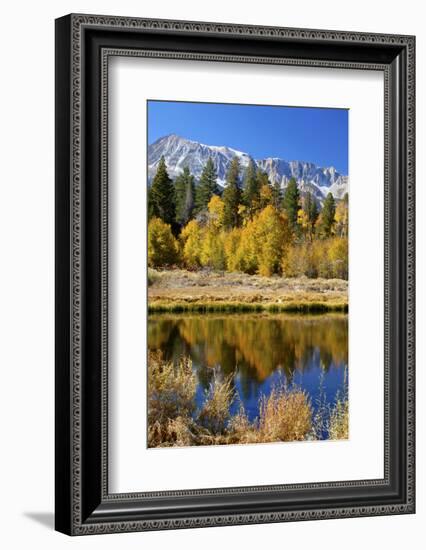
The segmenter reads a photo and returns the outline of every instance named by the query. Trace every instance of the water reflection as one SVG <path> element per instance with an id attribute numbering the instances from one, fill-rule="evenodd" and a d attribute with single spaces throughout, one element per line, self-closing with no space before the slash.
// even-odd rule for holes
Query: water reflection
<path id="1" fill-rule="evenodd" d="M 312 315 L 260 314 L 185 314 L 174 315 L 166 314 L 150 315 L 148 325 L 148 345 L 151 350 L 162 350 L 165 359 L 176 361 L 183 355 L 189 355 L 197 372 L 199 383 L 197 400 L 201 402 L 216 367 L 225 375 L 233 374 L 235 387 L 251 419 L 258 415 L 258 399 L 261 394 L 268 395 L 274 383 L 283 379 L 289 384 L 296 384 L 309 393 L 314 408 L 319 397 L 321 384 L 323 396 L 327 402 L 333 402 L 337 391 L 343 391 L 346 380 L 344 373 L 348 358 L 348 316 L 343 314 Z"/>

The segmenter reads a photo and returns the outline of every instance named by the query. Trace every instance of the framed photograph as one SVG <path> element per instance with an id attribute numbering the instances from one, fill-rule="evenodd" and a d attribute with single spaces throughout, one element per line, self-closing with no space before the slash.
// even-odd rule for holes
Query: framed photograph
<path id="1" fill-rule="evenodd" d="M 415 38 L 407 36 L 71 14 L 56 20 L 56 530 L 73 535 L 415 513 L 414 391 L 414 324 Z"/>

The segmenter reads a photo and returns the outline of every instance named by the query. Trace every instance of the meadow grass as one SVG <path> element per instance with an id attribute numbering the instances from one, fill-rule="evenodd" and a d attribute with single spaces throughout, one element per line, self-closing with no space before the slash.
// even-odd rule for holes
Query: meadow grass
<path id="1" fill-rule="evenodd" d="M 148 286 L 152 286 L 159 278 L 159 274 L 155 269 L 149 268 L 148 268 L 147 277 Z"/>
<path id="2" fill-rule="evenodd" d="M 348 312 L 348 302 L 347 281 L 338 279 L 309 279 L 305 277 L 293 278 L 285 278 L 277 276 L 267 277 L 237 273 L 226 273 L 210 271 L 191 272 L 179 269 L 158 271 L 150 268 L 149 273 L 148 308 L 150 313 L 216 312 L 297 312 L 301 313 L 318 312 Z"/>
<path id="3" fill-rule="evenodd" d="M 218 370 L 214 372 L 211 383 L 205 393 L 205 398 L 201 406 L 197 408 L 196 399 L 197 377 L 189 357 L 184 357 L 176 364 L 164 360 L 160 352 L 150 352 L 148 364 L 148 447 L 172 447 L 210 445 L 239 444 L 310 440 L 323 438 L 317 426 L 327 427 L 328 439 L 346 439 L 348 435 L 348 413 L 347 398 L 339 399 L 333 407 L 324 407 L 321 413 L 324 417 L 320 419 L 316 418 L 308 395 L 299 388 L 278 384 L 274 386 L 269 396 L 262 396 L 259 403 L 259 417 L 250 422 L 241 401 L 237 414 L 231 415 L 231 405 L 237 401 L 238 397 L 232 383 L 232 375 L 222 378 Z"/>

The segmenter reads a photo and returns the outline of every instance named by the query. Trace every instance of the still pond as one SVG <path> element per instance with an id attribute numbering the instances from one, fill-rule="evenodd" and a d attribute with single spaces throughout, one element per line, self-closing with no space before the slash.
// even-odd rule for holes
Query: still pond
<path id="1" fill-rule="evenodd" d="M 198 382 L 196 398 L 198 406 L 202 404 L 215 370 L 225 376 L 232 374 L 236 391 L 251 421 L 259 415 L 259 398 L 263 395 L 268 396 L 274 385 L 283 382 L 290 386 L 297 386 L 309 395 L 314 410 L 321 406 L 333 405 L 337 395 L 347 392 L 348 376 L 348 316 L 343 314 L 301 315 L 277 314 L 157 314 L 148 316 L 148 346 L 150 350 L 161 350 L 165 359 L 177 362 L 182 355 L 190 356 L 197 374 Z M 235 401 L 231 413 L 236 412 L 240 405 Z"/>

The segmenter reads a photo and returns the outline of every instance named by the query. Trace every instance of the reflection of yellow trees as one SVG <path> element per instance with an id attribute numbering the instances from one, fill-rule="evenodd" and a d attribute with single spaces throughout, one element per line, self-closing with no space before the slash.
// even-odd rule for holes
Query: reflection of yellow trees
<path id="1" fill-rule="evenodd" d="M 241 315 L 214 316 L 199 315 L 183 316 L 151 316 L 148 331 L 149 349 L 162 349 L 170 357 L 183 352 L 190 353 L 195 361 L 209 367 L 220 365 L 225 375 L 231 373 L 237 368 L 243 376 L 250 373 L 251 377 L 255 376 L 260 383 L 278 368 L 283 369 L 287 377 L 291 378 L 295 369 L 305 370 L 316 353 L 324 369 L 328 369 L 333 364 L 347 363 L 348 353 L 348 325 L 347 316 L 339 315 L 310 316 L 268 315 Z"/>

